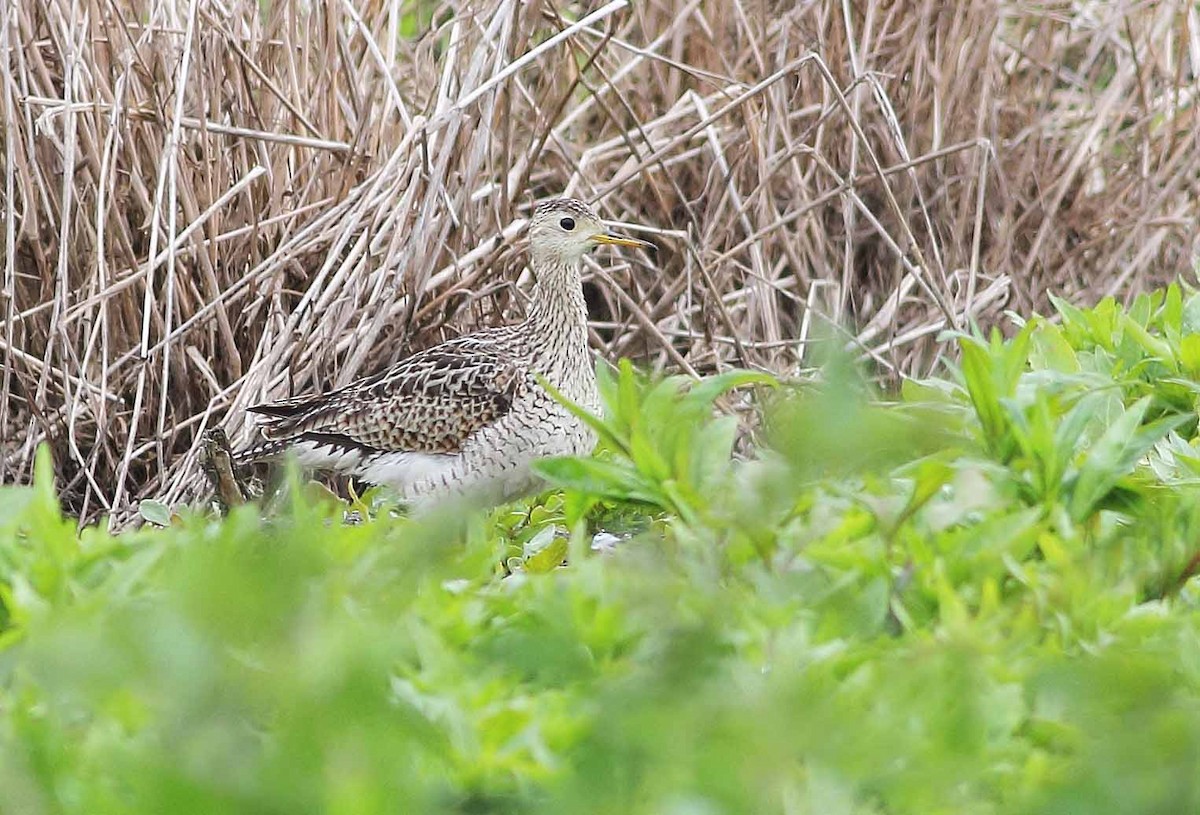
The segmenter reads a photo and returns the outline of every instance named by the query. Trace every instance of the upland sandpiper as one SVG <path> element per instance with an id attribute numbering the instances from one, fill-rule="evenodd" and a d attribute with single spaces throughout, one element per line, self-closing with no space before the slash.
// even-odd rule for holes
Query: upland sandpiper
<path id="1" fill-rule="evenodd" d="M 530 464 L 543 457 L 587 454 L 596 443 L 592 431 L 539 385 L 539 376 L 573 402 L 595 413 L 600 408 L 588 338 L 581 275 L 582 256 L 598 244 L 653 248 L 651 243 L 610 233 L 591 206 L 568 197 L 539 204 L 529 227 L 530 266 L 536 281 L 527 319 L 518 324 L 484 329 L 421 351 L 378 373 L 337 390 L 253 406 L 250 410 L 263 416 L 259 426 L 266 441 L 236 455 L 238 463 L 258 461 L 293 451 L 302 467 L 329 470 L 395 489 L 403 500 L 417 505 L 460 494 L 498 502 L 534 490 L 538 483 Z"/>

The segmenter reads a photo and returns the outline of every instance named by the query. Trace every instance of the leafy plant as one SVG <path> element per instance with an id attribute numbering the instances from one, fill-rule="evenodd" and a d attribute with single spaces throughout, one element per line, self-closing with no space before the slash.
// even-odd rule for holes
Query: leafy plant
<path id="1" fill-rule="evenodd" d="M 603 441 L 597 458 L 545 461 L 540 470 L 563 489 L 497 510 L 404 518 L 374 492 L 345 503 L 292 477 L 270 518 L 249 504 L 223 518 L 144 505 L 148 526 L 116 537 L 61 516 L 54 496 L 52 463 L 43 451 L 34 486 L 0 488 L 0 811 L 28 813 L 229 812 L 506 812 L 1193 813 L 1200 804 L 1200 579 L 1200 486 L 1192 376 L 1199 308 L 1194 292 L 1176 286 L 1123 308 L 1109 301 L 1089 311 L 1060 304 L 1061 323 L 1031 318 L 1012 339 L 959 337 L 960 367 L 882 395 L 844 358 L 801 387 L 742 372 L 697 381 L 641 375 L 626 363 L 600 374 L 606 415 L 587 418 Z M 614 530 L 627 539 L 617 547 L 592 547 L 592 534 Z M 751 421 L 747 433 L 716 405 L 723 399 Z"/>
<path id="2" fill-rule="evenodd" d="M 600 458 L 562 458 L 538 463 L 537 470 L 554 483 L 597 498 L 637 502 L 673 513 L 688 525 L 702 523 L 707 505 L 723 486 L 737 430 L 735 417 L 712 417 L 713 403 L 730 390 L 751 385 L 775 386 L 775 378 L 755 372 L 731 371 L 694 384 L 685 377 L 669 377 L 656 382 L 637 374 L 628 360 L 621 360 L 615 376 L 605 365 L 597 368 L 598 387 L 609 410 L 605 418 L 596 417 L 568 402 L 568 408 L 594 429 L 611 456 Z"/>

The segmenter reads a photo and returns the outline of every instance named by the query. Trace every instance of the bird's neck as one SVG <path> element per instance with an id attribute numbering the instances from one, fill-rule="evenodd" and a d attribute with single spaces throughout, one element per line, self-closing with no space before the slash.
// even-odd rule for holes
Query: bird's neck
<path id="1" fill-rule="evenodd" d="M 594 372 L 594 362 L 588 346 L 586 303 L 583 294 L 579 260 L 572 263 L 536 263 L 537 279 L 527 323 L 536 344 L 533 350 L 533 367 L 570 400 L 598 413 L 600 406 Z"/>
<path id="2" fill-rule="evenodd" d="M 583 294 L 580 261 L 566 262 L 555 260 L 535 258 L 533 267 L 536 271 L 536 282 L 527 321 L 536 329 L 536 336 L 554 337 L 557 341 L 568 343 L 570 351 L 587 351 L 586 304 Z"/>

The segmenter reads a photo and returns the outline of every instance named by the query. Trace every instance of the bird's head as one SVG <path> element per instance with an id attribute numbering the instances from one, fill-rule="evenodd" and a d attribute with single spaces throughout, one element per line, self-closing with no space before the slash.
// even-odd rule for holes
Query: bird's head
<path id="1" fill-rule="evenodd" d="M 644 241 L 614 234 L 608 230 L 594 210 L 584 202 L 569 197 L 545 202 L 536 207 L 530 226 L 529 236 L 532 255 L 563 263 L 573 264 L 579 261 L 586 252 L 598 245 L 614 245 L 655 249 L 654 245 Z"/>

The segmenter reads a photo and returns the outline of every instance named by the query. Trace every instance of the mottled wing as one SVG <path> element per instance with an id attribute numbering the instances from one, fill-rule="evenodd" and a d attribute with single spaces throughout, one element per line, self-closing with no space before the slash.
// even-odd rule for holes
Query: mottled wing
<path id="1" fill-rule="evenodd" d="M 249 408 L 265 416 L 260 426 L 264 436 L 271 441 L 312 441 L 367 453 L 404 451 L 447 454 L 457 452 L 470 435 L 505 415 L 528 384 L 524 369 L 492 344 L 470 335 L 420 352 L 379 374 L 330 393 L 275 402 Z"/>

